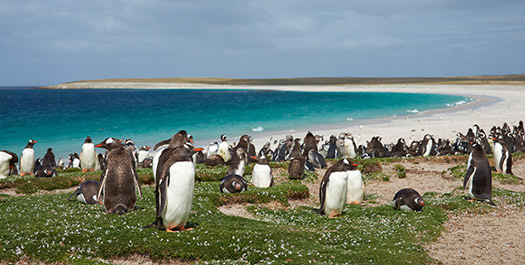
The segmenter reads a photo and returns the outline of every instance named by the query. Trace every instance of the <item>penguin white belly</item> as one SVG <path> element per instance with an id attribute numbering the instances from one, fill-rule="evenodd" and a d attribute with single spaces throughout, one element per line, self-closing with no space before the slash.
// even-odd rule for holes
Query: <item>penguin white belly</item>
<path id="1" fill-rule="evenodd" d="M 215 145 L 211 145 L 213 146 L 208 146 L 207 154 L 207 158 L 209 158 L 209 157 L 218 153 L 218 147 Z"/>
<path id="2" fill-rule="evenodd" d="M 330 216 L 339 215 L 342 211 L 343 208 L 346 201 L 347 187 L 348 174 L 345 170 L 345 172 L 337 172 L 331 173 L 329 177 L 329 181 L 326 188 L 325 199 L 325 207 L 324 209 L 325 215 Z"/>
<path id="3" fill-rule="evenodd" d="M 153 159 L 152 165 L 154 180 L 156 180 L 156 177 L 157 169 L 160 157 L 162 153 L 167 147 L 163 147 L 156 150 L 158 151 L 154 154 Z"/>
<path id="4" fill-rule="evenodd" d="M 165 208 L 161 217 L 165 226 L 171 228 L 182 225 L 188 221 L 191 210 L 193 200 L 195 181 L 195 169 L 192 162 L 187 161 L 183 162 L 175 162 L 170 168 L 170 179 L 167 187 Z"/>
<path id="5" fill-rule="evenodd" d="M 271 171 L 270 166 L 266 165 L 264 165 L 256 164 L 253 169 L 252 176 L 252 182 L 256 187 L 261 188 L 266 188 L 270 187 L 271 181 Z"/>
<path id="6" fill-rule="evenodd" d="M 234 174 L 238 175 L 242 177 L 244 173 L 244 171 L 245 163 L 241 161 L 236 169 L 235 168 Z"/>
<path id="7" fill-rule="evenodd" d="M 346 203 L 360 203 L 363 201 L 364 191 L 364 181 L 363 183 L 361 172 L 358 170 L 351 170 L 353 171 L 348 171 L 348 175 L 347 194 Z"/>
<path id="8" fill-rule="evenodd" d="M 428 141 L 426 146 L 425 149 L 425 153 L 422 155 L 426 157 L 430 155 L 432 146 L 432 141 Z"/>
<path id="9" fill-rule="evenodd" d="M 77 194 L 76 200 L 82 203 L 87 204 L 86 200 L 83 194 L 82 193 L 78 195 Z"/>
<path id="10" fill-rule="evenodd" d="M 95 152 L 94 145 L 93 143 L 84 143 L 82 147 L 81 159 L 80 163 L 82 169 L 95 169 L 96 163 L 96 156 Z"/>
<path id="11" fill-rule="evenodd" d="M 400 206 L 399 209 L 403 211 L 412 211 L 412 209 L 406 205 L 404 204 Z M 393 202 L 392 200 L 393 206 L 395 209 L 396 203 L 395 199 Z"/>
<path id="12" fill-rule="evenodd" d="M 224 162 L 229 162 L 227 161 L 231 160 L 231 154 L 229 151 L 228 143 L 226 142 L 221 142 L 221 144 L 219 146 L 218 153 L 224 160 Z"/>
<path id="13" fill-rule="evenodd" d="M 148 158 L 149 152 L 144 150 L 140 150 L 138 153 L 138 163 L 140 163 L 144 161 L 145 158 L 146 160 L 147 156 Z"/>
<path id="14" fill-rule="evenodd" d="M 76 168 L 80 168 L 80 160 L 77 158 L 76 157 L 73 161 L 73 166 L 71 167 Z"/>
<path id="15" fill-rule="evenodd" d="M 25 148 L 22 153 L 21 159 L 20 162 L 20 171 L 25 173 L 29 173 L 32 174 L 35 166 L 34 151 L 34 149 L 30 148 Z"/>
<path id="16" fill-rule="evenodd" d="M 353 142 L 350 140 L 345 140 L 344 144 L 345 148 L 345 153 L 347 154 L 348 158 L 355 158 L 357 156 L 356 152 L 354 148 Z"/>
<path id="17" fill-rule="evenodd" d="M 473 181 L 475 174 L 477 170 L 477 169 L 475 166 L 473 172 L 467 182 L 467 186 L 469 191 L 469 194 L 470 198 L 475 199 L 475 197 L 472 191 L 473 187 Z"/>
<path id="18" fill-rule="evenodd" d="M 6 178 L 9 174 L 9 160 L 13 158 L 12 157 L 10 154 L 4 152 L 0 152 L 0 179 L 2 178 Z"/>
<path id="19" fill-rule="evenodd" d="M 97 171 L 101 170 L 101 166 L 99 161 L 97 160 L 99 159 L 95 159 L 95 170 Z M 96 151 L 95 153 L 95 157 L 97 157 Z"/>
<path id="20" fill-rule="evenodd" d="M 495 143 L 494 146 L 494 158 L 496 170 L 498 172 L 502 172 L 501 161 L 503 152 L 503 148 L 501 144 L 497 143 Z"/>

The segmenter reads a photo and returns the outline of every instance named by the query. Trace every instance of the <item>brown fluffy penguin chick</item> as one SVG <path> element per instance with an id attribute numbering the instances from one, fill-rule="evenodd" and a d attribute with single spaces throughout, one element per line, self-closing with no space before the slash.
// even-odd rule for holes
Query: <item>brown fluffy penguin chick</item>
<path id="1" fill-rule="evenodd" d="M 304 177 L 304 173 L 305 165 L 306 160 L 304 156 L 301 155 L 291 160 L 289 166 L 288 171 L 290 180 L 291 179 L 301 179 Z"/>
<path id="2" fill-rule="evenodd" d="M 140 197 L 142 194 L 137 175 L 131 158 L 119 139 L 113 138 L 107 138 L 95 147 L 108 149 L 109 151 L 106 158 L 106 164 L 105 169 L 101 178 L 101 182 L 98 194 L 99 201 L 101 199 L 107 213 L 115 213 L 121 215 L 133 209 L 136 201 L 136 196 L 135 189 L 138 189 Z"/>
<path id="3" fill-rule="evenodd" d="M 242 148 L 237 148 L 232 158 L 227 174 L 230 175 L 236 175 L 243 176 L 244 174 L 245 166 L 247 162 L 247 155 L 244 149 Z"/>

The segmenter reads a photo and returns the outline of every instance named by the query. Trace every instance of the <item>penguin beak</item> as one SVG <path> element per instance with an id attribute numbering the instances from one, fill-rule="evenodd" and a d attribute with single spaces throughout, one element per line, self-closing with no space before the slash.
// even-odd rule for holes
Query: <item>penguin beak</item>
<path id="1" fill-rule="evenodd" d="M 357 164 L 356 165 L 355 163 L 351 165 L 357 167 L 359 165 Z"/>
<path id="2" fill-rule="evenodd" d="M 193 151 L 200 152 L 198 151 L 202 151 L 205 149 L 201 148 L 194 148 Z"/>
<path id="3" fill-rule="evenodd" d="M 420 202 L 420 206 L 424 206 L 426 204 L 424 202 Z"/>
<path id="4" fill-rule="evenodd" d="M 496 140 L 496 138 L 491 138 L 492 140 Z"/>
<path id="5" fill-rule="evenodd" d="M 98 144 L 93 147 L 102 147 L 102 144 Z"/>
<path id="6" fill-rule="evenodd" d="M 258 159 L 257 158 L 256 156 L 250 156 L 250 158 L 254 159 Z"/>
<path id="7" fill-rule="evenodd" d="M 193 144 L 194 143 L 193 139 L 188 139 L 191 141 L 189 142 Z"/>

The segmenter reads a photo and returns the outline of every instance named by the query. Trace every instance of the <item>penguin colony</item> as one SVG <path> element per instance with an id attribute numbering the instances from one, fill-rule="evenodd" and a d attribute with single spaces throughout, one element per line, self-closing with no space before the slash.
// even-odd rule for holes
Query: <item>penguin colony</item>
<path id="1" fill-rule="evenodd" d="M 467 169 L 463 184 L 468 199 L 486 202 L 494 206 L 492 199 L 492 177 L 487 154 L 494 154 L 495 170 L 507 174 L 512 174 L 512 152 L 525 152 L 525 134 L 523 122 L 511 129 L 508 124 L 491 128 L 488 135 L 476 124 L 465 135 L 459 132 L 453 144 L 449 139 L 435 139 L 429 133 L 419 141 L 414 140 L 409 144 L 401 137 L 395 143 L 383 145 L 379 136 L 372 137 L 365 145 L 357 145 L 351 133 L 340 133 L 337 137 L 332 135 L 324 142 L 324 137 L 308 132 L 303 140 L 289 135 L 284 139 L 267 142 L 257 153 L 249 135 L 242 135 L 237 143 L 229 144 L 226 134 L 220 135 L 220 143 L 212 142 L 205 149 L 193 147 L 193 137 L 182 130 L 168 139 L 157 143 L 154 147 L 146 146 L 138 148 L 131 139 L 108 138 L 95 145 L 89 136 L 85 139 L 80 155 L 73 153 L 68 156 L 68 164 L 60 157 L 56 163 L 52 148 L 48 148 L 43 159 L 35 159 L 33 147 L 38 141 L 29 140 L 20 157 L 10 151 L 0 150 L 0 178 L 18 174 L 39 177 L 52 177 L 57 175 L 57 169 L 80 168 L 82 172 L 102 170 L 100 181 L 89 180 L 81 183 L 68 199 L 88 204 L 102 204 L 106 212 L 121 215 L 134 209 L 136 201 L 142 194 L 136 167 L 152 167 L 155 180 L 155 195 L 156 215 L 153 222 L 147 226 L 165 230 L 169 232 L 191 230 L 187 225 L 192 207 L 195 182 L 195 164 L 202 163 L 208 166 L 228 165 L 228 170 L 217 189 L 224 193 L 244 192 L 252 185 L 258 188 L 272 188 L 274 181 L 269 161 L 289 161 L 288 173 L 290 179 L 303 179 L 306 172 L 327 168 L 319 187 L 320 208 L 313 210 L 330 218 L 336 217 L 342 213 L 345 204 L 361 204 L 364 198 L 365 184 L 357 165 L 350 160 L 356 158 L 426 156 L 438 156 L 454 154 L 469 154 Z M 405 188 L 396 193 L 392 201 L 393 208 L 397 210 L 421 211 L 424 207 L 424 199 L 416 190 Z M 255 161 L 250 185 L 244 177 L 246 165 Z M 326 158 L 339 159 L 332 166 L 327 167 Z M 96 148 L 104 148 L 97 155 Z"/>

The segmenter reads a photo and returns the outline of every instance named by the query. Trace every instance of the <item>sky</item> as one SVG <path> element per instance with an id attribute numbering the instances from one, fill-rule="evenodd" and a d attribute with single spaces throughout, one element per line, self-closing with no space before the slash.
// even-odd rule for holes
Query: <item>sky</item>
<path id="1" fill-rule="evenodd" d="M 110 78 L 209 77 L 245 78 L 322 77 L 428 77 L 525 73 L 525 1 L 463 0 L 368 0 L 334 1 L 289 0 L 240 1 L 107 0 L 72 1 L 61 0 L 0 0 L 0 86 L 49 85 L 78 80 Z"/>

